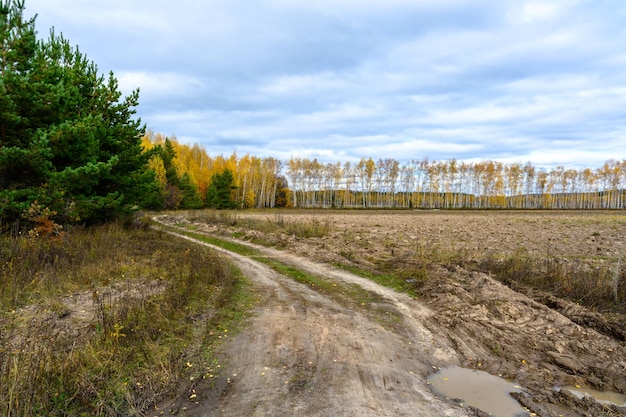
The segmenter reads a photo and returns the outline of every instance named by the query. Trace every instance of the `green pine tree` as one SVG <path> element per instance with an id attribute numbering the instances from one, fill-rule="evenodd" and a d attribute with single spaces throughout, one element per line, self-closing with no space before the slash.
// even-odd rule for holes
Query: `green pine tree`
<path id="1" fill-rule="evenodd" d="M 0 223 L 15 221 L 35 202 L 56 212 L 59 220 L 90 223 L 104 221 L 126 215 L 138 207 L 157 208 L 162 204 L 163 198 L 153 172 L 147 168 L 148 154 L 142 152 L 141 139 L 145 129 L 140 120 L 134 118 L 138 101 L 138 89 L 123 100 L 113 73 L 106 77 L 99 75 L 96 65 L 63 37 L 52 32 L 47 40 L 36 41 L 35 18 L 24 19 L 24 0 L 0 0 Z"/>
<path id="2" fill-rule="evenodd" d="M 203 202 L 199 193 L 197 187 L 191 180 L 190 175 L 186 173 L 178 180 L 178 185 L 182 193 L 182 199 L 180 203 L 179 208 L 186 210 L 199 209 L 203 207 Z"/>
<path id="3" fill-rule="evenodd" d="M 233 209 L 237 207 L 237 202 L 233 192 L 236 188 L 234 178 L 232 173 L 229 169 L 225 169 L 221 174 L 214 174 L 206 191 L 205 204 L 208 208 L 223 209 Z"/>

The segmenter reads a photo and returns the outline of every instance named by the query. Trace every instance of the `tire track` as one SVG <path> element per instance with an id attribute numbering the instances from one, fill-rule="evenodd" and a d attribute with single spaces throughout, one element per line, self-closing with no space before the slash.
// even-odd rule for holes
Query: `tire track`
<path id="1" fill-rule="evenodd" d="M 197 404 L 188 404 L 182 415 L 195 416 L 390 416 L 468 416 L 467 410 L 431 394 L 425 378 L 434 366 L 444 366 L 459 363 L 455 353 L 446 338 L 434 335 L 422 322 L 429 321 L 430 311 L 406 296 L 349 273 L 290 254 L 246 243 L 267 256 L 310 273 L 345 283 L 358 285 L 379 295 L 381 299 L 372 307 L 396 310 L 402 317 L 401 322 L 392 326 L 369 312 L 350 309 L 330 297 L 281 275 L 262 263 L 179 233 L 164 231 L 170 234 L 211 248 L 229 257 L 252 282 L 253 288 L 260 298 L 244 331 L 229 340 L 225 347 L 226 383 L 218 383 L 219 399 L 209 392 L 197 394 Z"/>

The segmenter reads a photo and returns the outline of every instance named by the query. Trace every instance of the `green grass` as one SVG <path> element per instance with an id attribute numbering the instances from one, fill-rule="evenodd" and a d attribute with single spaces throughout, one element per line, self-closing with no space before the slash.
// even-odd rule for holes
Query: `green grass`
<path id="1" fill-rule="evenodd" d="M 236 219 L 235 215 L 210 210 L 194 214 L 190 220 L 203 222 L 209 224 L 219 223 L 224 224 L 230 224 L 235 223 L 241 226 L 244 221 L 245 226 L 266 232 L 279 232 L 289 234 L 293 233 L 301 237 L 315 237 L 324 236 L 330 232 L 330 220 L 320 221 L 316 218 L 301 224 L 287 222 L 282 213 L 277 213 L 271 221 L 269 215 L 265 221 L 258 219 Z M 312 277 L 297 270 L 264 257 L 257 251 L 249 246 L 236 243 L 209 235 L 189 232 L 196 229 L 191 225 L 176 225 L 179 229 L 174 229 L 180 232 L 183 227 L 187 229 L 183 234 L 228 250 L 247 256 L 254 256 L 260 261 L 269 265 L 274 269 L 303 283 L 317 285 L 318 289 L 330 290 L 327 285 Z M 397 274 L 374 272 L 346 264 L 334 263 L 335 267 L 346 270 L 358 276 L 369 279 L 379 284 L 416 297 L 415 285 L 411 281 L 415 280 L 416 276 L 415 272 L 408 277 Z M 243 238 L 244 234 L 239 232 L 232 237 Z M 261 245 L 269 245 L 265 241 L 254 241 Z"/>
<path id="2" fill-rule="evenodd" d="M 178 228 L 166 227 L 168 229 L 203 242 L 208 243 L 226 250 L 246 256 L 260 256 L 261 252 L 247 245 L 241 244 L 227 240 L 196 232 L 190 232 L 179 227 Z"/>
<path id="3" fill-rule="evenodd" d="M 356 275 L 370 280 L 380 285 L 396 290 L 396 291 L 406 293 L 412 297 L 417 298 L 418 294 L 415 290 L 416 288 L 412 280 L 417 279 L 415 274 L 411 274 L 402 276 L 398 274 L 394 275 L 389 273 L 379 273 L 370 271 L 350 265 L 338 263 L 332 264 L 337 268 L 346 270 Z"/>
<path id="4" fill-rule="evenodd" d="M 363 308 L 381 300 L 381 296 L 366 290 L 355 284 L 349 284 L 326 278 L 320 275 L 309 274 L 297 268 L 264 255 L 259 251 L 249 246 L 211 236 L 173 227 L 166 228 L 196 239 L 251 258 L 268 266 L 277 272 L 307 286 L 317 292 L 326 295 L 343 304 L 355 308 Z M 379 276 L 378 281 L 391 285 L 392 281 L 396 285 L 400 285 L 399 280 L 389 276 Z M 385 310 L 385 314 L 389 316 L 390 312 Z"/>

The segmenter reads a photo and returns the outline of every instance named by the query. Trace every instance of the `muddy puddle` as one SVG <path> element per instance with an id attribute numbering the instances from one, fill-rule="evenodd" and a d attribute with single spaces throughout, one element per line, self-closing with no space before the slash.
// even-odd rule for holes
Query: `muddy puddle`
<path id="1" fill-rule="evenodd" d="M 460 400 L 464 406 L 472 406 L 495 417 L 522 417 L 530 415 L 517 401 L 509 395 L 513 392 L 521 392 L 521 387 L 486 372 L 459 367 L 447 367 L 427 378 L 429 383 L 437 394 L 453 399 Z"/>
<path id="2" fill-rule="evenodd" d="M 570 386 L 562 387 L 575 395 L 579 398 L 583 398 L 585 396 L 590 396 L 600 403 L 608 405 L 616 405 L 622 407 L 626 407 L 626 395 L 614 392 L 605 392 L 596 390 L 589 388 L 578 387 Z"/>

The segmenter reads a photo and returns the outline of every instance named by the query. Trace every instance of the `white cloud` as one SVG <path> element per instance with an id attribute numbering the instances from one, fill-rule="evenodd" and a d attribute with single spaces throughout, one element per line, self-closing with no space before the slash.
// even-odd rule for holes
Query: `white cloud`
<path id="1" fill-rule="evenodd" d="M 626 157 L 626 82 L 625 7 L 615 1 L 592 3 L 575 0 L 481 0 L 470 2 L 463 0 L 351 0 L 198 2 L 193 0 L 163 1 L 27 0 L 28 13 L 39 13 L 38 28 L 42 37 L 53 24 L 105 71 L 114 70 L 124 94 L 141 87 L 139 116 L 153 130 L 205 145 L 210 153 L 246 152 L 283 158 L 298 155 L 326 160 L 357 160 L 362 157 L 431 158 L 530 160 L 538 164 L 567 161 L 574 163 Z"/>
<path id="2" fill-rule="evenodd" d="M 191 95 L 201 89 L 203 84 L 202 80 L 189 75 L 165 72 L 129 71 L 122 71 L 114 75 L 118 80 L 120 88 L 123 92 L 129 92 L 136 88 L 140 88 L 142 96 L 146 96 L 150 98 L 166 97 L 176 95 Z"/>
<path id="3" fill-rule="evenodd" d="M 558 11 L 557 5 L 552 2 L 542 1 L 534 1 L 525 3 L 522 8 L 522 21 L 527 22 L 531 22 L 539 20 L 549 20 L 556 16 Z"/>
<path id="4" fill-rule="evenodd" d="M 316 74 L 296 75 L 290 74 L 278 76 L 270 80 L 267 84 L 261 85 L 259 93 L 263 95 L 284 96 L 300 96 L 308 94 L 325 94 L 343 88 L 345 81 L 338 78 L 336 74 L 332 74 L 328 73 Z"/>

